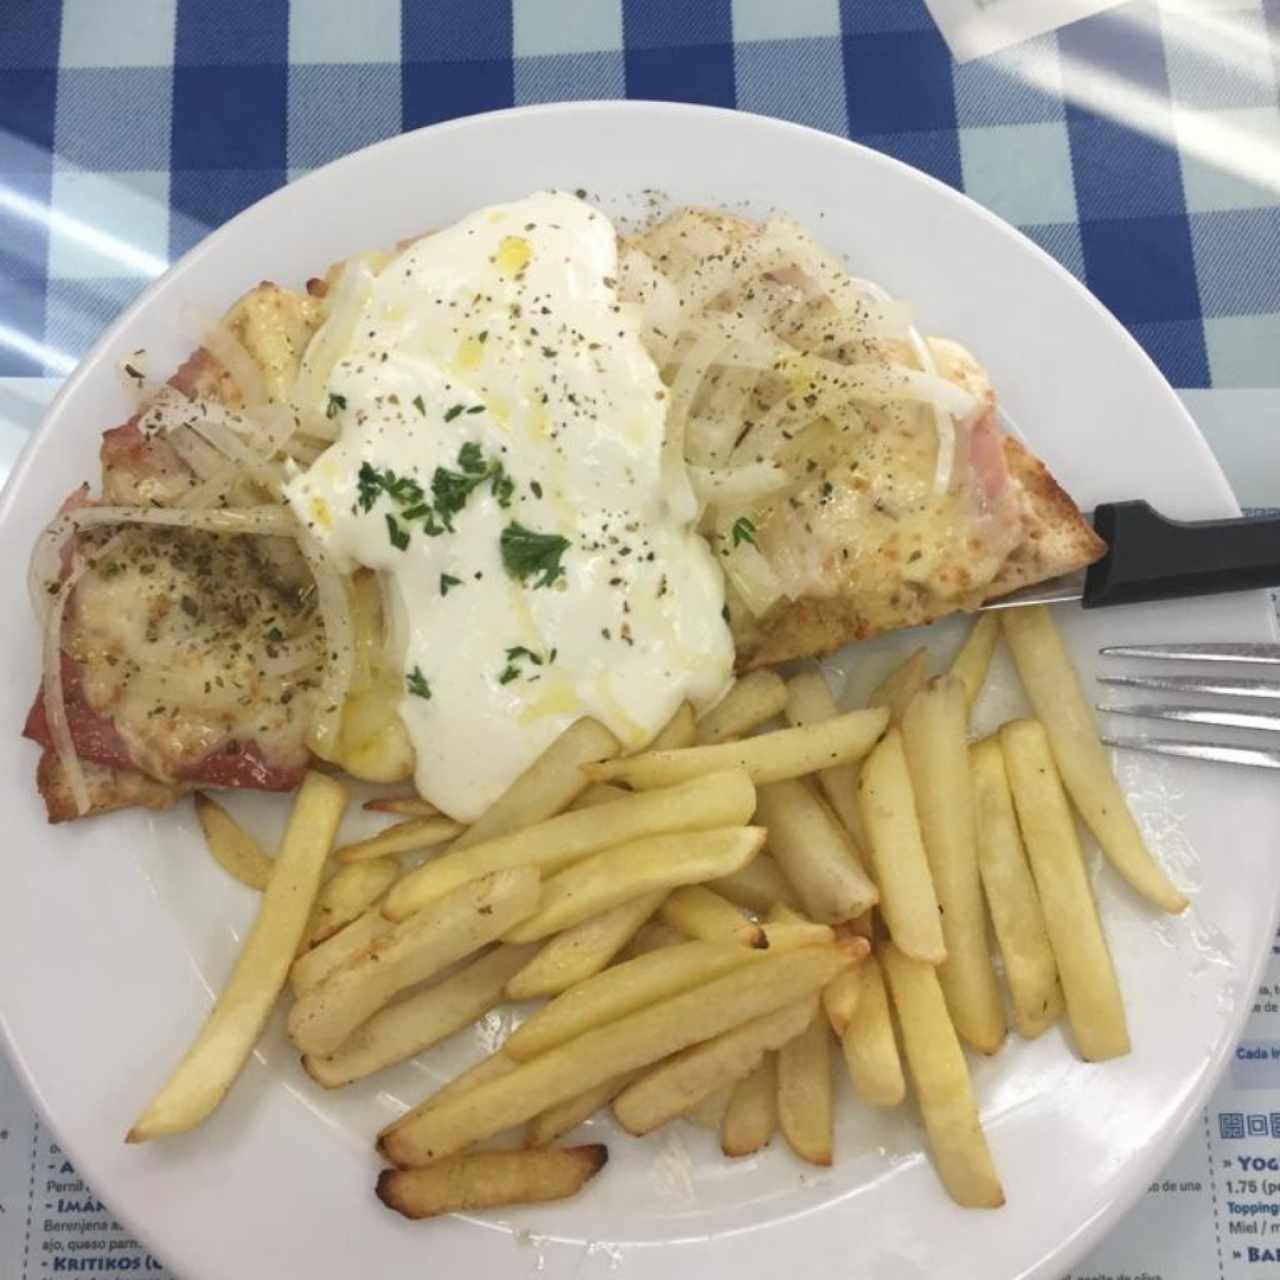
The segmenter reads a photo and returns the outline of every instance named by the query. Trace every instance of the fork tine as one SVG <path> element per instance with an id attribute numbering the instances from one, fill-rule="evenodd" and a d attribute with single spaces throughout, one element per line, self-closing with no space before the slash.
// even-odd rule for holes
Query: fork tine
<path id="1" fill-rule="evenodd" d="M 1105 744 L 1116 748 L 1141 751 L 1147 753 L 1225 763 L 1280 769 L 1280 751 L 1263 749 L 1235 747 L 1218 744 L 1145 737 L 1102 738 Z"/>
<path id="2" fill-rule="evenodd" d="M 1131 645 L 1111 646 L 1100 648 L 1101 655 L 1171 660 L 1187 660 L 1268 664 L 1280 664 L 1280 644 L 1264 643 L 1237 643 L 1216 642 L 1210 643 Z"/>
<path id="3" fill-rule="evenodd" d="M 1280 698 L 1280 681 L 1269 681 L 1251 678 L 1169 675 L 1165 676 L 1099 676 L 1099 683 L 1113 686 L 1180 693 L 1201 693 L 1260 698 Z"/>
<path id="4" fill-rule="evenodd" d="M 1100 711 L 1106 713 L 1199 724 L 1269 731 L 1280 731 L 1280 716 L 1250 711 L 1229 711 L 1187 706 L 1170 706 L 1159 704 L 1135 704 L 1129 705 L 1107 704 L 1096 707 Z"/>

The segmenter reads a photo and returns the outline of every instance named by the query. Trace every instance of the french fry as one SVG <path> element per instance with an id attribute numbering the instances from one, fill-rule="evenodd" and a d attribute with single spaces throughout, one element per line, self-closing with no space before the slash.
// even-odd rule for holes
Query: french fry
<path id="1" fill-rule="evenodd" d="M 995 613 L 987 612 L 979 616 L 952 663 L 950 673 L 964 684 L 966 708 L 970 713 L 984 686 L 999 635 L 999 621 Z"/>
<path id="2" fill-rule="evenodd" d="M 367 811 L 391 814 L 404 817 L 419 818 L 438 816 L 440 811 L 427 801 L 415 795 L 377 797 L 366 801 L 362 807 Z"/>
<path id="3" fill-rule="evenodd" d="M 767 940 L 760 925 L 750 920 L 730 901 L 702 885 L 691 885 L 673 890 L 658 909 L 659 918 L 688 936 L 710 942 L 722 942 L 760 948 L 767 946 Z"/>
<path id="4" fill-rule="evenodd" d="M 851 968 L 843 973 L 825 988 L 822 994 L 822 1004 L 832 1030 L 838 1039 L 842 1037 L 855 1016 L 863 985 L 858 968 Z"/>
<path id="5" fill-rule="evenodd" d="M 588 786 L 568 807 L 568 811 L 577 811 L 592 808 L 631 796 L 633 793 L 623 788 L 606 783 L 596 783 Z"/>
<path id="6" fill-rule="evenodd" d="M 796 949 L 803 946 L 828 945 L 837 940 L 837 933 L 832 927 L 801 919 L 794 921 L 767 921 L 761 927 L 766 949 L 777 952 Z M 858 958 L 869 950 L 869 944 L 860 945 L 851 948 L 850 954 Z"/>
<path id="7" fill-rule="evenodd" d="M 345 845 L 334 852 L 335 859 L 342 863 L 356 863 L 429 848 L 453 839 L 465 830 L 463 825 L 442 816 L 409 819 L 393 825 L 371 837 Z"/>
<path id="8" fill-rule="evenodd" d="M 843 825 L 853 838 L 864 869 L 867 865 L 864 853 L 867 841 L 857 800 L 857 766 L 852 763 L 820 769 L 816 775 L 823 793 Z M 808 671 L 793 677 L 787 684 L 786 718 L 791 726 L 797 727 L 829 720 L 840 713 L 821 671 Z"/>
<path id="9" fill-rule="evenodd" d="M 966 689 L 958 678 L 946 675 L 933 679 L 920 689 L 904 712 L 901 729 L 918 819 L 939 907 L 946 957 L 937 972 L 957 1034 L 980 1052 L 994 1054 L 1006 1037 L 1004 1005 L 989 951 L 987 918 L 979 871 L 971 778 L 968 759 Z"/>
<path id="10" fill-rule="evenodd" d="M 602 1143 L 571 1148 L 482 1152 L 454 1156 L 427 1168 L 382 1170 L 375 1191 L 384 1205 L 413 1220 L 449 1213 L 485 1209 L 509 1205 L 543 1203 L 567 1198 L 576 1194 L 607 1163 L 608 1151 Z"/>
<path id="11" fill-rule="evenodd" d="M 788 906 L 799 907 L 799 898 L 794 889 L 787 881 L 774 859 L 763 851 L 739 871 L 711 882 L 708 886 L 730 900 L 751 911 L 762 914 L 776 903 L 781 902 Z"/>
<path id="12" fill-rule="evenodd" d="M 353 957 L 369 948 L 377 939 L 390 932 L 393 926 L 382 914 L 379 906 L 375 904 L 327 939 L 297 957 L 289 972 L 289 984 L 295 997 L 300 997 Z"/>
<path id="13" fill-rule="evenodd" d="M 630 900 L 567 929 L 551 938 L 508 983 L 507 994 L 512 1000 L 556 995 L 602 971 L 660 906 L 666 895 L 665 888 Z"/>
<path id="14" fill-rule="evenodd" d="M 443 1158 L 528 1119 L 554 1105 L 625 1072 L 643 1067 L 812 995 L 852 961 L 840 943 L 830 947 L 812 947 L 763 959 L 593 1030 L 518 1067 L 508 1075 L 475 1088 L 458 1098 L 418 1107 L 384 1130 L 377 1145 L 384 1156 L 397 1165 L 412 1166 Z M 744 948 L 736 948 L 744 954 L 758 954 Z"/>
<path id="15" fill-rule="evenodd" d="M 737 1082 L 721 1126 L 721 1149 L 726 1156 L 739 1157 L 755 1153 L 767 1145 L 777 1127 L 777 1054 L 767 1052 L 754 1070 Z"/>
<path id="16" fill-rule="evenodd" d="M 907 1060 L 939 1175 L 953 1201 L 965 1207 L 996 1208 L 1003 1204 L 1005 1198 L 980 1121 L 965 1057 L 947 1010 L 945 999 L 934 966 L 909 957 L 890 941 L 882 951 L 882 961 L 901 1029 Z"/>
<path id="17" fill-rule="evenodd" d="M 928 652 L 922 647 L 915 650 L 898 664 L 881 682 L 868 698 L 867 706 L 888 708 L 890 715 L 890 724 L 899 726 L 908 706 L 915 695 L 928 680 Z"/>
<path id="18" fill-rule="evenodd" d="M 719 1132 L 736 1084 L 736 1080 L 730 1080 L 719 1085 L 699 1099 L 696 1103 L 681 1114 L 682 1118 L 700 1127 Z"/>
<path id="19" fill-rule="evenodd" d="M 622 781 L 638 790 L 650 790 L 725 769 L 744 769 L 757 785 L 798 777 L 834 765 L 859 760 L 870 750 L 886 726 L 888 713 L 881 708 L 846 713 L 819 724 L 778 730 L 734 742 L 692 747 L 676 750 L 647 752 L 634 756 L 584 765 L 586 776 L 595 781 Z"/>
<path id="20" fill-rule="evenodd" d="M 497 938 L 533 911 L 538 901 L 539 877 L 533 869 L 517 868 L 493 873 L 461 887 L 403 921 L 300 997 L 288 1016 L 289 1038 L 302 1053 L 317 1055 L 333 1054 L 346 1038 L 401 991 L 427 979 Z"/>
<path id="21" fill-rule="evenodd" d="M 879 909 L 892 938 L 908 955 L 938 965 L 947 957 L 936 894 L 916 813 L 916 803 L 899 728 L 890 730 L 865 762 L 859 777 L 859 795 L 870 842 L 870 850 L 881 897 Z"/>
<path id="22" fill-rule="evenodd" d="M 649 920 L 637 933 L 619 954 L 621 960 L 630 960 L 659 949 L 687 943 L 687 937 L 664 923 L 656 920 Z"/>
<path id="23" fill-rule="evenodd" d="M 532 946 L 498 946 L 432 986 L 387 1005 L 357 1029 L 330 1055 L 304 1055 L 301 1063 L 311 1078 L 326 1088 L 337 1088 L 410 1058 L 469 1025 L 503 1000 L 507 982 L 530 958 Z"/>
<path id="24" fill-rule="evenodd" d="M 786 685 L 776 673 L 767 669 L 760 669 L 745 675 L 736 681 L 724 698 L 697 722 L 697 742 L 705 744 L 718 743 L 741 737 L 781 712 L 786 704 Z"/>
<path id="25" fill-rule="evenodd" d="M 850 1020 L 841 1038 L 843 1055 L 858 1099 L 868 1105 L 886 1107 L 899 1105 L 905 1097 L 905 1083 L 881 967 L 873 954 L 852 971 L 858 980 L 860 991 Z"/>
<path id="26" fill-rule="evenodd" d="M 1111 863 L 1139 894 L 1169 913 L 1178 914 L 1187 907 L 1187 898 L 1173 885 L 1148 850 L 1113 773 L 1083 690 L 1046 606 L 1035 606 L 1000 610 L 1003 633 L 1013 655 L 1025 691 L 1048 736 L 1057 770 L 1074 804 Z"/>
<path id="27" fill-rule="evenodd" d="M 1026 1039 L 1034 1038 L 1056 1022 L 1064 1010 L 1064 999 L 1042 907 L 1020 836 L 999 741 L 991 737 L 970 747 L 970 760 L 977 820 L 979 867 L 1009 987 L 1018 1031 Z"/>
<path id="28" fill-rule="evenodd" d="M 272 860 L 262 851 L 257 842 L 220 804 L 202 792 L 197 792 L 194 799 L 195 811 L 210 853 L 223 869 L 235 879 L 249 888 L 260 891 L 265 888 L 271 876 Z"/>
<path id="29" fill-rule="evenodd" d="M 458 1075 L 447 1082 L 426 1099 L 416 1110 L 453 1101 L 481 1086 L 505 1077 L 515 1071 L 519 1064 L 500 1050 L 477 1061 Z"/>
<path id="30" fill-rule="evenodd" d="M 760 954 L 735 945 L 682 940 L 678 944 L 660 949 L 615 966 L 563 992 L 517 1027 L 504 1044 L 504 1053 L 518 1061 L 528 1061 L 594 1029 L 710 981 L 757 958 Z"/>
<path id="31" fill-rule="evenodd" d="M 837 923 L 855 918 L 879 901 L 879 892 L 861 867 L 847 832 L 837 823 L 805 781 L 789 779 L 760 787 L 757 799 L 757 818 L 768 830 L 768 847 L 789 882 L 794 885 L 809 918 L 822 923 Z"/>
<path id="32" fill-rule="evenodd" d="M 742 825 L 749 821 L 755 806 L 755 789 L 743 771 L 725 771 L 659 790 L 630 796 L 604 807 L 562 813 L 521 830 L 460 850 L 456 847 L 407 874 L 389 895 L 385 910 L 392 919 L 401 919 L 452 889 L 483 874 L 508 867 L 531 866 L 549 877 L 600 851 L 648 837 Z"/>
<path id="33" fill-rule="evenodd" d="M 614 1116 L 622 1127 L 634 1135 L 643 1135 L 687 1111 L 726 1081 L 736 1082 L 759 1065 L 766 1052 L 780 1048 L 801 1033 L 818 1008 L 816 998 L 812 995 L 767 1013 L 681 1051 L 649 1071 L 617 1096 L 613 1104 Z"/>
<path id="34" fill-rule="evenodd" d="M 814 1007 L 812 1016 L 803 1031 L 779 1046 L 777 1060 L 778 1126 L 792 1150 L 799 1158 L 816 1165 L 830 1166 L 833 1154 L 833 1120 L 831 1066 L 831 1033 L 821 1007 Z"/>
<path id="35" fill-rule="evenodd" d="M 319 886 L 321 874 L 348 801 L 347 789 L 326 775 L 308 772 L 298 793 L 254 923 L 227 982 L 186 1055 L 128 1133 L 126 1141 L 136 1143 L 196 1128 L 217 1108 L 256 1044 L 286 979 Z"/>
<path id="36" fill-rule="evenodd" d="M 629 1072 L 585 1091 L 534 1116 L 529 1122 L 526 1132 L 525 1145 L 531 1148 L 546 1147 L 564 1134 L 570 1131 L 608 1105 L 618 1093 L 635 1079 L 639 1072 Z"/>
<path id="37" fill-rule="evenodd" d="M 593 719 L 582 718 L 569 727 L 521 774 L 492 806 L 458 838 L 453 847 L 455 852 L 540 822 L 564 810 L 586 786 L 589 780 L 582 770 L 585 764 L 611 758 L 621 751 L 621 743 L 608 729 Z"/>
<path id="38" fill-rule="evenodd" d="M 1127 1054 L 1130 1046 L 1123 1001 L 1088 880 L 1074 822 L 1055 766 L 1046 730 L 1037 721 L 1015 721 L 1001 727 L 1000 743 L 1021 831 L 1042 904 L 1047 931 L 1055 957 L 1070 1023 L 1080 1052 L 1087 1061 L 1099 1061 Z"/>
<path id="39" fill-rule="evenodd" d="M 733 872 L 751 859 L 764 843 L 765 833 L 760 827 L 727 827 L 714 830 L 647 837 L 609 848 L 571 866 L 544 882 L 537 912 L 513 927 L 506 936 L 509 941 L 536 941 L 635 898 L 660 890 L 697 883 Z"/>
<path id="40" fill-rule="evenodd" d="M 381 897 L 402 872 L 399 863 L 390 857 L 353 863 L 340 869 L 320 888 L 302 944 L 304 952 L 335 934 Z"/>
<path id="41" fill-rule="evenodd" d="M 646 749 L 652 751 L 678 749 L 694 745 L 697 740 L 696 718 L 692 706 L 687 702 L 683 702 L 668 722 L 658 733 Z"/>

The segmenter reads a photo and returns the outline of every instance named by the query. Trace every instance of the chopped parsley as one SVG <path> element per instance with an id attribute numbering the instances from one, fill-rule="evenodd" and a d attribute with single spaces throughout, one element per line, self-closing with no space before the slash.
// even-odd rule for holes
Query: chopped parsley
<path id="1" fill-rule="evenodd" d="M 735 521 L 732 527 L 732 543 L 734 548 L 744 541 L 755 545 L 755 526 L 749 518 L 742 516 Z"/>
<path id="2" fill-rule="evenodd" d="M 431 699 L 431 692 L 430 687 L 419 666 L 415 665 L 414 670 L 406 677 L 406 682 L 409 693 L 427 700 Z"/>
<path id="3" fill-rule="evenodd" d="M 509 662 L 515 661 L 520 658 L 527 658 L 536 666 L 541 666 L 544 658 L 523 646 L 514 646 L 506 650 L 506 656 Z"/>
<path id="4" fill-rule="evenodd" d="M 413 398 L 412 403 L 419 413 L 425 416 L 426 412 L 425 403 L 422 395 L 418 394 Z"/>
<path id="5" fill-rule="evenodd" d="M 510 575 L 527 584 L 530 578 L 534 579 L 531 585 L 535 588 L 549 587 L 566 572 L 560 561 L 571 543 L 561 535 L 537 533 L 514 521 L 501 532 L 500 547 L 504 567 Z"/>
<path id="6" fill-rule="evenodd" d="M 410 534 L 399 522 L 415 523 L 427 537 L 453 531 L 452 517 L 464 508 L 472 492 L 487 481 L 500 506 L 504 508 L 511 506 L 515 486 L 500 460 L 486 460 L 479 444 L 471 442 L 462 445 L 457 456 L 461 472 L 438 466 L 432 478 L 430 501 L 420 483 L 411 477 L 398 475 L 393 469 L 378 470 L 365 461 L 357 472 L 357 506 L 364 512 L 370 512 L 383 494 L 400 507 L 398 522 L 390 513 L 385 516 L 392 544 L 401 550 L 408 546 Z"/>
<path id="7" fill-rule="evenodd" d="M 447 573 L 440 576 L 440 593 L 442 597 L 447 596 L 448 592 L 450 588 L 458 585 L 462 585 L 462 580 Z"/>
<path id="8" fill-rule="evenodd" d="M 450 422 L 463 413 L 466 407 L 461 404 L 455 404 L 445 411 L 444 418 L 444 422 Z"/>
<path id="9" fill-rule="evenodd" d="M 410 541 L 410 535 L 408 531 L 401 528 L 395 517 L 388 512 L 385 517 L 390 542 L 396 549 L 403 550 L 407 549 Z"/>
<path id="10" fill-rule="evenodd" d="M 328 403 L 325 416 L 329 419 L 334 419 L 340 410 L 345 410 L 347 406 L 347 400 L 345 396 L 337 393 L 330 392 L 328 396 Z"/>
<path id="11" fill-rule="evenodd" d="M 526 659 L 535 667 L 542 667 L 545 658 L 522 645 L 518 645 L 506 649 L 507 664 L 499 676 L 499 684 L 506 684 L 519 677 L 522 673 L 521 668 L 517 665 L 521 660 Z M 554 661 L 556 651 L 553 649 L 545 661 L 550 662 Z"/>
<path id="12" fill-rule="evenodd" d="M 519 674 L 519 670 L 512 664 L 508 664 L 499 675 L 499 684 L 504 685 L 518 678 Z"/>

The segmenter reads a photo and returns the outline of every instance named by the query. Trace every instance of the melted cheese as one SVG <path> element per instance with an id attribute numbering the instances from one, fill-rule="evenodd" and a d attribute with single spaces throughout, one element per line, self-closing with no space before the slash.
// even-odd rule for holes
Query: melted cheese
<path id="1" fill-rule="evenodd" d="M 631 747 L 642 746 L 686 698 L 705 706 L 724 690 L 733 662 L 720 573 L 702 538 L 672 512 L 662 465 L 666 396 L 656 368 L 615 294 L 616 233 L 604 216 L 568 195 L 545 194 L 477 212 L 448 230 L 413 243 L 379 273 L 330 377 L 324 406 L 341 428 L 340 440 L 288 486 L 287 495 L 300 519 L 337 555 L 388 576 L 398 661 L 407 681 L 400 711 L 416 752 L 416 782 L 423 795 L 455 818 L 474 819 L 567 726 L 581 716 L 595 716 Z M 466 496 L 446 520 L 422 510 L 460 482 Z M 534 568 L 524 574 L 509 544 L 522 530 L 532 534 Z"/>

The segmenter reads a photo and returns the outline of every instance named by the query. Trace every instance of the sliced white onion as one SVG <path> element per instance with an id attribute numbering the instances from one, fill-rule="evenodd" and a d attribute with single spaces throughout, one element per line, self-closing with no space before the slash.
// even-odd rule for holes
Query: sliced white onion
<path id="1" fill-rule="evenodd" d="M 325 549 L 307 530 L 295 524 L 295 536 L 311 570 L 317 591 L 317 601 L 324 629 L 326 653 L 316 715 L 310 730 L 310 738 L 321 757 L 332 759 L 336 753 L 343 709 L 351 686 L 354 664 L 354 633 L 348 589 L 343 575 L 338 572 Z"/>
<path id="2" fill-rule="evenodd" d="M 745 605 L 755 617 L 763 616 L 785 593 L 780 579 L 765 556 L 750 542 L 741 542 L 724 561 L 727 575 Z"/>
<path id="3" fill-rule="evenodd" d="M 689 471 L 695 493 L 704 504 L 740 510 L 744 507 L 751 507 L 793 483 L 784 468 L 772 461 L 728 469 L 690 466 Z"/>
<path id="4" fill-rule="evenodd" d="M 53 746 L 66 777 L 79 815 L 86 815 L 91 807 L 86 778 L 74 745 L 66 710 L 62 671 L 62 628 L 66 605 L 75 586 L 88 566 L 73 553 L 73 566 L 53 599 L 44 623 L 42 642 L 42 694 L 46 718 Z"/>

